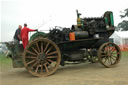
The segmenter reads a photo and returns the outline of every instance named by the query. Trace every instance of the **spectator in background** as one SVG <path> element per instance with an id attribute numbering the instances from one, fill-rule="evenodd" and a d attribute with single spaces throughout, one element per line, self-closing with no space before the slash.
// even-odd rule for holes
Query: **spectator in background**
<path id="1" fill-rule="evenodd" d="M 21 36 L 22 42 L 24 49 L 25 49 L 28 43 L 28 33 L 32 31 L 39 31 L 37 29 L 33 29 L 27 28 L 27 24 L 25 22 L 24 27 L 21 31 Z"/>

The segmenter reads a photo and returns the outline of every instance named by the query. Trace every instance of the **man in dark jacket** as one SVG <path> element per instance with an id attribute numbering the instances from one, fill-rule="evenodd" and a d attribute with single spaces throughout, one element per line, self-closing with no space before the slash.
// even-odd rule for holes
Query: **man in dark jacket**
<path id="1" fill-rule="evenodd" d="M 17 30 L 16 29 L 13 39 L 14 37 L 14 50 L 13 57 L 16 57 L 18 54 L 18 49 L 19 51 L 18 47 L 20 43 L 21 37 L 20 37 L 22 26 L 20 24 Z"/>
<path id="2" fill-rule="evenodd" d="M 20 24 L 19 27 L 16 31 L 14 37 L 14 44 L 19 44 L 19 43 L 21 39 L 20 35 L 21 33 L 22 26 Z"/>

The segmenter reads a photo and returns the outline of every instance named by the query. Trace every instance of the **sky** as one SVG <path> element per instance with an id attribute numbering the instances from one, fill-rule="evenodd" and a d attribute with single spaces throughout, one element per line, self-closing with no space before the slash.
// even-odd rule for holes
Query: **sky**
<path id="1" fill-rule="evenodd" d="M 78 8 L 78 11 L 82 14 L 81 17 L 101 17 L 104 13 L 106 11 L 113 11 L 114 17 L 115 26 L 119 24 L 118 23 L 122 21 L 119 15 L 121 14 L 120 11 L 122 11 L 127 8 L 128 8 L 128 0 L 2 0 L 0 3 L 0 13 L 1 18 L 0 25 L 0 42 L 11 41 L 12 41 L 15 31 L 18 27 L 18 25 L 22 25 L 22 27 L 24 23 L 27 23 L 29 28 L 33 29 L 37 29 L 40 31 L 47 30 L 51 29 L 56 26 L 67 27 L 71 27 L 71 25 L 76 24 L 76 11 Z M 31 33 L 30 34 L 31 36 Z"/>

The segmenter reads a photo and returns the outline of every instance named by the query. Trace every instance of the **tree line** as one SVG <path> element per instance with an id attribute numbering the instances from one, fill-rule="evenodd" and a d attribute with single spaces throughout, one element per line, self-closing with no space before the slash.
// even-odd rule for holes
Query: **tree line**
<path id="1" fill-rule="evenodd" d="M 128 31 L 128 20 L 124 20 L 126 19 L 124 18 L 128 18 L 128 8 L 124 10 L 120 16 L 121 19 L 124 19 L 122 22 L 120 22 L 116 28 L 116 31 L 120 31 L 118 30 L 124 31 Z"/>

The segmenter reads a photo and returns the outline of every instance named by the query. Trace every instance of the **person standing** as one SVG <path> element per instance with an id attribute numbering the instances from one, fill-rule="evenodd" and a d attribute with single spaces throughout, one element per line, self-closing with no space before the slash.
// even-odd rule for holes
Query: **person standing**
<path id="1" fill-rule="evenodd" d="M 18 47 L 20 43 L 21 39 L 20 34 L 21 34 L 22 26 L 20 24 L 17 30 L 16 30 L 13 38 L 14 40 L 14 48 L 13 57 L 16 57 L 18 53 L 17 54 L 18 50 Z"/>
<path id="2" fill-rule="evenodd" d="M 19 44 L 21 39 L 20 35 L 21 33 L 22 26 L 20 24 L 19 26 L 15 33 L 13 39 L 14 37 L 14 44 Z"/>
<path id="3" fill-rule="evenodd" d="M 21 31 L 21 36 L 22 42 L 24 49 L 25 49 L 28 43 L 28 33 L 32 31 L 39 31 L 37 29 L 33 29 L 27 28 L 27 24 L 25 22 L 24 27 Z"/>

